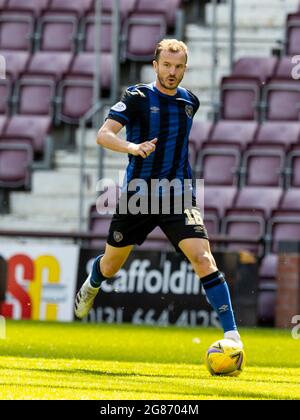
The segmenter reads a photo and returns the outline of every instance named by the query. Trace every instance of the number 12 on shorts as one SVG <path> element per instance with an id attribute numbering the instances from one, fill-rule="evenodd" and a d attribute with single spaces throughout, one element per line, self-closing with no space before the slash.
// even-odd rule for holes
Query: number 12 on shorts
<path id="1" fill-rule="evenodd" d="M 185 209 L 184 212 L 186 214 L 188 221 L 188 225 L 204 225 L 204 224 L 200 211 L 196 209 Z"/>

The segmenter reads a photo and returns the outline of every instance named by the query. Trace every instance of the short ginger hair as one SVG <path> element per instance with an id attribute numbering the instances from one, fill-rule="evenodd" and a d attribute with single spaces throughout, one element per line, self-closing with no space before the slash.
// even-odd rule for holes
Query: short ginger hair
<path id="1" fill-rule="evenodd" d="M 184 52 L 186 56 L 186 62 L 188 58 L 188 49 L 187 45 L 183 42 L 176 39 L 164 39 L 158 43 L 155 50 L 154 59 L 157 63 L 158 62 L 161 52 L 164 51 L 172 52 L 173 53 Z"/>

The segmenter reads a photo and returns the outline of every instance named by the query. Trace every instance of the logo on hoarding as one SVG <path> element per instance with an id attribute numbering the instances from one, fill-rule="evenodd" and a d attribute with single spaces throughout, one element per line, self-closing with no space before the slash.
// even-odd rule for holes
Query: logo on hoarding
<path id="1" fill-rule="evenodd" d="M 2 306 L 2 314 L 7 318 L 27 319 L 38 320 L 42 319 L 49 320 L 58 320 L 58 308 L 60 304 L 65 303 L 67 296 L 66 286 L 60 284 L 61 274 L 61 268 L 59 262 L 54 256 L 46 255 L 42 255 L 33 260 L 29 255 L 22 254 L 16 254 L 6 260 L 7 268 L 7 294 L 6 301 Z"/>

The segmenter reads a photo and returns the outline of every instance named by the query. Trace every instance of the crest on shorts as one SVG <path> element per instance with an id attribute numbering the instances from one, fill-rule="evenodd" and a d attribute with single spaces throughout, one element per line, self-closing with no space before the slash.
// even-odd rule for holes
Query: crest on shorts
<path id="1" fill-rule="evenodd" d="M 123 240 L 123 236 L 121 232 L 115 231 L 113 233 L 113 237 L 116 242 L 121 242 Z"/>
<path id="2" fill-rule="evenodd" d="M 186 115 L 190 118 L 194 117 L 193 116 L 193 106 L 189 105 L 186 105 L 185 108 Z"/>

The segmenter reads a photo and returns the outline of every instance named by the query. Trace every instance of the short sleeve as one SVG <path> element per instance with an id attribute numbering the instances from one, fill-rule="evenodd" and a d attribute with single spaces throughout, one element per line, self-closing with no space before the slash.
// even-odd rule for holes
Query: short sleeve
<path id="1" fill-rule="evenodd" d="M 112 107 L 109 112 L 107 119 L 111 119 L 116 121 L 120 123 L 124 126 L 131 122 L 136 116 L 136 112 L 138 108 L 138 95 L 133 91 L 126 90 L 122 97 L 120 101 L 113 106 Z"/>

